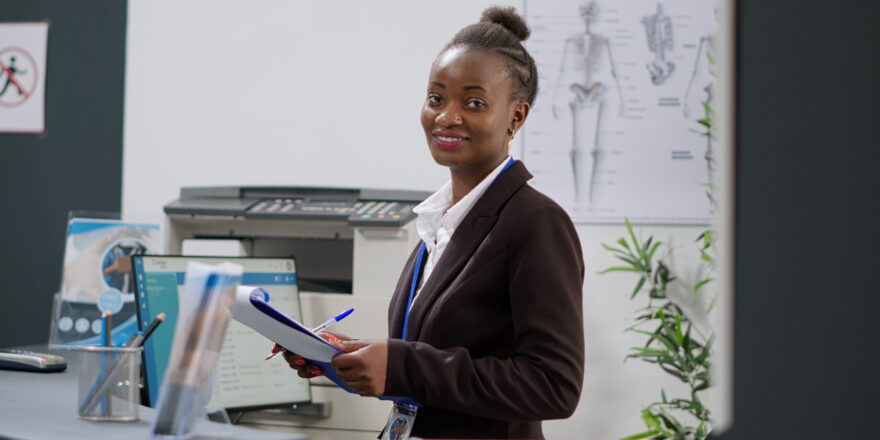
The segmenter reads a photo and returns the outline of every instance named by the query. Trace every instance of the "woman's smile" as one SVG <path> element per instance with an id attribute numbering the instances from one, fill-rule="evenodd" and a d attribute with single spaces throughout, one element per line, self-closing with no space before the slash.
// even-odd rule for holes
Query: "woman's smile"
<path id="1" fill-rule="evenodd" d="M 432 134 L 434 143 L 436 147 L 445 150 L 452 150 L 456 148 L 469 138 L 466 136 L 454 133 L 443 131 L 434 131 Z"/>

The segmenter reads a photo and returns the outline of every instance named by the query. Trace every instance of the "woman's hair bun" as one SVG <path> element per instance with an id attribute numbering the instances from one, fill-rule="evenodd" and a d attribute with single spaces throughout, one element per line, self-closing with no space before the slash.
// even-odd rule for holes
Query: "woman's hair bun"
<path id="1" fill-rule="evenodd" d="M 520 41 L 524 41 L 530 36 L 530 31 L 524 19 L 516 11 L 514 7 L 505 7 L 493 6 L 484 10 L 481 17 L 480 22 L 493 23 L 500 25 L 517 37 Z"/>

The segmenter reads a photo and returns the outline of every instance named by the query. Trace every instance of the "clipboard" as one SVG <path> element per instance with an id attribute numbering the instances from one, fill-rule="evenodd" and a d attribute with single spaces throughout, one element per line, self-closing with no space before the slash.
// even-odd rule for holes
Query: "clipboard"
<path id="1" fill-rule="evenodd" d="M 234 319 L 251 328 L 290 351 L 301 356 L 309 362 L 323 369 L 325 373 L 325 377 L 341 388 L 352 394 L 356 394 L 353 390 L 346 386 L 338 376 L 336 370 L 331 364 L 332 357 L 343 352 L 295 320 L 271 306 L 269 293 L 262 288 L 250 286 L 239 286 L 237 290 L 233 312 Z M 423 406 L 409 397 L 387 396 L 378 396 L 377 399 L 418 406 Z"/>

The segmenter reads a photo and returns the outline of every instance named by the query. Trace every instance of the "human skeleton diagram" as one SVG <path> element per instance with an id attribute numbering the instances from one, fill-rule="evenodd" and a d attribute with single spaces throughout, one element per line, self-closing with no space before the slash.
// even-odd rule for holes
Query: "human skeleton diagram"
<path id="1" fill-rule="evenodd" d="M 590 28 L 598 13 L 598 6 L 596 1 L 579 5 L 580 16 L 584 20 L 586 31 L 566 38 L 559 75 L 554 89 L 552 110 L 554 118 L 559 118 L 559 103 L 564 102 L 569 109 L 572 117 L 572 147 L 570 157 L 574 181 L 574 211 L 585 211 L 594 207 L 597 175 L 600 175 L 605 153 L 601 136 L 603 121 L 616 100 L 619 114 L 623 114 L 623 100 L 621 88 L 614 67 L 610 42 L 605 36 L 591 32 Z M 615 88 L 617 93 L 609 93 L 609 87 Z"/>
<path id="2" fill-rule="evenodd" d="M 650 51 L 654 53 L 654 60 L 647 64 L 646 66 L 651 76 L 651 80 L 654 85 L 662 85 L 671 75 L 675 69 L 675 65 L 672 61 L 666 60 L 666 51 L 671 51 L 673 48 L 672 20 L 668 16 L 663 13 L 662 4 L 658 3 L 656 14 L 650 15 L 643 17 L 642 22 L 645 28 L 648 46 Z"/>
<path id="3" fill-rule="evenodd" d="M 683 107 L 683 113 L 686 118 L 697 117 L 709 117 L 708 110 L 703 107 L 703 103 L 712 108 L 714 101 L 715 62 L 715 36 L 710 34 L 701 38 L 699 44 L 692 74 L 685 92 Z M 706 161 L 708 183 L 713 183 L 713 172 L 714 162 L 712 137 L 706 136 L 706 152 L 704 157 Z"/>

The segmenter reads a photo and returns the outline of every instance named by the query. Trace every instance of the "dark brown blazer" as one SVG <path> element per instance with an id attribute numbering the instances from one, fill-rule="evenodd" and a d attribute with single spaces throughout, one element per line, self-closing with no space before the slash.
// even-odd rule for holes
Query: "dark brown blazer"
<path id="1" fill-rule="evenodd" d="M 582 312 L 583 259 L 579 240 L 569 216 L 557 204 L 525 183 L 532 177 L 519 161 L 498 177 L 462 221 L 411 309 L 405 342 L 401 336 L 418 246 L 406 263 L 389 307 L 389 344 L 386 395 L 409 396 L 424 405 L 418 412 L 412 435 L 430 438 L 543 438 L 540 420 L 570 417 L 579 402 L 584 370 L 584 338 Z"/>

